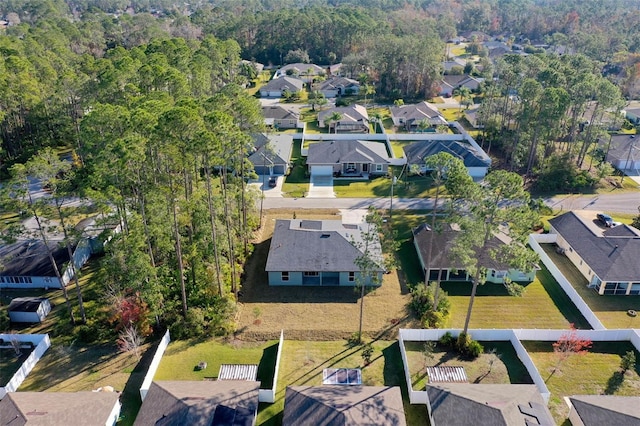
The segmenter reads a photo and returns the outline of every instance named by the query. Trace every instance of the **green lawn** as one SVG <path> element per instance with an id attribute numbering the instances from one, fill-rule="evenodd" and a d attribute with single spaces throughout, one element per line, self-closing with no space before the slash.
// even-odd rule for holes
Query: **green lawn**
<path id="1" fill-rule="evenodd" d="M 5 386 L 18 370 L 24 362 L 31 352 L 31 350 L 27 348 L 21 348 L 18 356 L 13 348 L 0 348 L 0 387 Z"/>
<path id="2" fill-rule="evenodd" d="M 352 180 L 334 179 L 334 191 L 338 197 L 357 198 L 390 197 L 391 193 L 391 178 L 386 177 L 379 177 L 369 180 Z M 394 186 L 394 197 L 399 198 L 421 198 L 428 197 L 434 194 L 435 190 L 432 186 L 432 180 L 428 178 L 420 176 L 404 176 L 401 180 L 399 179 Z M 400 174 L 400 169 L 394 169 L 393 174 Z"/>
<path id="3" fill-rule="evenodd" d="M 262 388 L 267 389 L 271 387 L 274 372 L 278 341 L 272 341 L 256 343 L 237 342 L 228 344 L 215 339 L 201 341 L 188 340 L 184 341 L 175 341 L 170 343 L 163 357 L 155 376 L 153 380 L 202 380 L 206 378 L 217 378 L 221 364 L 258 364 L 258 379 L 261 383 Z M 202 361 L 207 363 L 206 369 L 202 370 L 195 368 Z"/>
<path id="4" fill-rule="evenodd" d="M 533 382 L 510 342 L 481 342 L 484 348 L 484 353 L 479 357 L 473 360 L 462 357 L 437 345 L 431 355 L 424 350 L 424 342 L 407 341 L 405 345 L 413 389 L 417 391 L 424 390 L 428 380 L 426 367 L 435 366 L 463 366 L 469 383 L 496 384 L 529 384 Z M 489 366 L 492 360 L 494 365 Z"/>
<path id="5" fill-rule="evenodd" d="M 398 342 L 382 341 L 373 342 L 374 351 L 371 364 L 363 367 L 363 361 L 361 355 L 361 346 L 351 347 L 344 341 L 286 341 L 284 345 L 280 367 L 276 400 L 275 404 L 261 404 L 259 411 L 257 425 L 277 425 L 281 424 L 286 385 L 306 385 L 319 386 L 322 382 L 322 372 L 324 368 L 338 367 L 349 368 L 362 368 L 362 376 L 363 384 L 377 386 L 400 386 L 402 391 L 405 413 L 408 425 L 421 425 L 428 424 L 426 407 L 422 405 L 413 405 L 409 404 Z"/>
<path id="6" fill-rule="evenodd" d="M 555 370 L 559 360 L 553 350 L 551 342 L 531 342 L 523 341 L 524 345 L 535 364 L 551 393 L 549 407 L 557 423 L 561 425 L 568 414 L 568 409 L 562 398 L 571 395 L 612 395 L 637 396 L 640 388 L 640 363 L 636 364 L 635 370 L 629 371 L 623 376 L 618 372 L 621 358 L 627 351 L 634 350 L 636 359 L 640 359 L 640 355 L 629 342 L 595 342 L 585 355 L 572 355 Z"/>
<path id="7" fill-rule="evenodd" d="M 309 179 L 306 175 L 306 163 L 305 158 L 301 156 L 301 140 L 295 138 L 294 140 L 291 157 L 291 162 L 293 166 L 288 176 L 287 175 L 282 187 L 283 196 L 290 197 L 303 197 L 309 188 Z"/>
<path id="8" fill-rule="evenodd" d="M 541 244 L 542 248 L 551 259 L 598 318 L 606 328 L 640 328 L 640 317 L 632 317 L 626 314 L 629 309 L 639 310 L 640 305 L 640 296 L 627 296 L 599 295 L 595 290 L 587 288 L 588 283 L 586 279 L 571 262 L 567 257 L 556 253 L 554 244 Z"/>
<path id="9" fill-rule="evenodd" d="M 526 286 L 525 294 L 521 297 L 509 296 L 503 285 L 488 283 L 478 287 L 470 324 L 470 328 L 567 328 L 570 323 L 574 323 L 577 328 L 590 328 L 586 321 L 547 270 L 544 268 L 538 272 L 535 280 Z M 429 215 L 409 214 L 398 212 L 394 217 L 392 222 L 394 229 L 398 234 L 400 268 L 399 272 L 410 288 L 424 280 L 411 235 L 411 229 L 426 221 L 430 221 Z M 451 304 L 451 316 L 447 327 L 462 328 L 466 316 L 472 284 L 457 282 L 444 282 L 441 287 L 448 293 Z"/>

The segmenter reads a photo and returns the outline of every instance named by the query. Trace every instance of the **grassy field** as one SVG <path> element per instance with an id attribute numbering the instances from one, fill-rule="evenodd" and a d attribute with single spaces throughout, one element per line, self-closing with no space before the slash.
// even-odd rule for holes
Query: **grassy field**
<path id="1" fill-rule="evenodd" d="M 293 166 L 288 176 L 287 175 L 282 186 L 282 192 L 284 197 L 303 197 L 305 193 L 309 191 L 309 179 L 306 175 L 306 163 L 305 158 L 301 156 L 301 140 L 295 139 L 294 140 L 291 157 L 291 163 Z"/>
<path id="2" fill-rule="evenodd" d="M 568 415 L 568 409 L 562 398 L 571 395 L 601 394 L 612 395 L 637 396 L 640 392 L 640 363 L 636 364 L 635 370 L 629 371 L 623 376 L 619 372 L 620 359 L 627 351 L 634 350 L 633 346 L 627 342 L 596 342 L 586 354 L 571 356 L 561 364 L 557 370 L 558 358 L 553 350 L 551 342 L 522 342 L 535 364 L 551 393 L 549 407 L 557 423 L 561 425 Z M 636 359 L 640 359 L 640 353 L 636 352 Z"/>
<path id="3" fill-rule="evenodd" d="M 322 340 L 345 339 L 358 329 L 360 294 L 352 288 L 322 287 L 270 287 L 264 270 L 271 237 L 276 219 L 291 219 L 295 213 L 297 219 L 341 219 L 336 210 L 301 211 L 285 210 L 271 210 L 265 215 L 264 225 L 255 242 L 254 252 L 245 269 L 243 285 L 243 294 L 240 300 L 238 318 L 238 337 L 244 340 L 266 340 L 278 337 L 281 329 L 285 328 L 285 338 L 299 340 Z M 384 274 L 383 285 L 365 296 L 364 323 L 364 333 L 371 338 L 385 336 L 395 338 L 397 329 L 416 326 L 413 316 L 408 313 L 406 306 L 409 300 L 408 289 L 400 282 L 397 273 Z"/>
<path id="4" fill-rule="evenodd" d="M 606 328 L 640 328 L 640 317 L 631 317 L 626 313 L 630 309 L 638 310 L 640 306 L 640 296 L 626 296 L 600 295 L 594 290 L 587 287 L 588 282 L 567 257 L 556 253 L 554 244 L 541 244 L 542 247 L 547 255 L 549 255 L 555 264 L 594 313 Z"/>
<path id="5" fill-rule="evenodd" d="M 533 382 L 510 342 L 480 342 L 484 348 L 484 353 L 474 360 L 459 357 L 457 353 L 445 350 L 437 344 L 432 353 L 424 350 L 424 342 L 405 342 L 405 346 L 412 383 L 412 388 L 417 391 L 424 390 L 428 380 L 426 367 L 433 366 L 463 366 L 469 383 L 496 384 L 529 384 Z"/>
<path id="6" fill-rule="evenodd" d="M 258 364 L 258 379 L 261 383 L 261 387 L 267 389 L 272 388 L 278 341 L 254 342 L 246 342 L 238 341 L 224 342 L 219 339 L 211 339 L 203 341 L 195 340 L 175 341 L 170 343 L 164 355 L 154 378 L 156 380 L 202 380 L 206 378 L 214 379 L 218 377 L 220 364 Z M 206 369 L 200 370 L 195 367 L 202 361 L 207 363 Z"/>
<path id="7" fill-rule="evenodd" d="M 276 425 L 281 424 L 286 385 L 308 385 L 317 386 L 322 384 L 322 372 L 324 368 L 362 368 L 362 376 L 363 384 L 375 386 L 400 386 L 402 391 L 405 413 L 408 425 L 421 425 L 428 424 L 426 407 L 422 405 L 409 405 L 407 392 L 398 342 L 379 340 L 372 343 L 374 351 L 370 365 L 364 366 L 361 354 L 362 346 L 351 347 L 344 341 L 295 341 L 285 340 L 281 361 L 279 378 L 275 404 L 261 404 L 258 416 L 257 424 L 266 425 Z"/>
<path id="8" fill-rule="evenodd" d="M 390 197 L 391 191 L 391 179 L 388 177 L 378 177 L 370 180 L 341 180 L 333 179 L 334 191 L 337 197 L 357 198 Z M 405 176 L 394 185 L 394 197 L 403 198 L 422 198 L 432 196 L 435 191 L 430 178 L 419 176 Z M 400 169 L 394 169 L 391 173 L 398 174 Z"/>
<path id="9" fill-rule="evenodd" d="M 524 297 L 511 297 L 502 285 L 488 283 L 478 287 L 470 324 L 470 328 L 567 328 L 569 323 L 573 323 L 579 328 L 590 328 L 586 321 L 550 274 L 544 268 L 539 271 L 535 280 L 526 286 Z M 401 266 L 400 274 L 409 288 L 424 280 L 411 235 L 411 229 L 426 220 L 430 220 L 427 215 L 399 212 L 394 216 L 393 225 L 398 234 L 400 245 L 398 255 Z M 462 328 L 466 315 L 471 289 L 471 283 L 445 282 L 441 287 L 448 293 L 451 304 L 451 316 L 447 327 Z"/>

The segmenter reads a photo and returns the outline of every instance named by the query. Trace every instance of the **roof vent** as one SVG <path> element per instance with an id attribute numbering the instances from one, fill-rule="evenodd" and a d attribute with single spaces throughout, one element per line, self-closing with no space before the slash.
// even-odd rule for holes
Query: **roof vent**
<path id="1" fill-rule="evenodd" d="M 329 238 L 330 236 L 331 235 L 327 233 L 323 233 L 322 235 L 321 233 L 321 238 Z"/>

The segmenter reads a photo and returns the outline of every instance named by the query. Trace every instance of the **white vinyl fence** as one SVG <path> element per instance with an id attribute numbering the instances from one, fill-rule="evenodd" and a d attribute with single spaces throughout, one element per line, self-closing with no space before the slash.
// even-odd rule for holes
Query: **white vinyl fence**
<path id="1" fill-rule="evenodd" d="M 271 403 L 275 403 L 275 398 L 277 387 L 277 381 L 280 363 L 284 340 L 284 334 L 282 329 L 279 341 L 275 364 L 273 383 L 271 389 L 259 389 L 259 402 Z"/>
<path id="2" fill-rule="evenodd" d="M 167 330 L 160 342 L 148 370 L 140 389 L 141 400 L 144 401 L 144 400 L 153 380 L 153 378 L 158 368 L 163 355 L 167 347 L 171 340 L 169 330 Z"/>
<path id="3" fill-rule="evenodd" d="M 0 348 L 12 347 L 12 341 L 16 340 L 21 343 L 30 343 L 35 346 L 28 358 L 24 362 L 4 387 L 0 387 L 0 399 L 4 398 L 7 392 L 15 392 L 35 366 L 42 356 L 50 346 L 51 344 L 48 334 L 0 334 L 1 343 Z"/>

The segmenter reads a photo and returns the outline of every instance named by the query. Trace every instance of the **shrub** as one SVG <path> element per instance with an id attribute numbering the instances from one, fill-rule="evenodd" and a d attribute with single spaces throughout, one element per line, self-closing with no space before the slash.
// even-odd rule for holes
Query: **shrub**
<path id="1" fill-rule="evenodd" d="M 465 333 L 460 333 L 456 342 L 456 348 L 459 354 L 471 358 L 477 358 L 484 350 L 483 346 L 477 341 L 473 340 L 469 334 Z"/>
<path id="2" fill-rule="evenodd" d="M 421 320 L 425 328 L 438 328 L 445 325 L 449 317 L 451 304 L 445 291 L 440 290 L 438 301 L 438 309 L 434 311 L 434 297 L 437 283 L 430 283 L 428 287 L 421 283 L 412 290 L 411 296 L 410 307 Z"/>
<path id="3" fill-rule="evenodd" d="M 524 295 L 526 288 L 523 286 L 513 282 L 509 282 L 505 281 L 504 285 L 506 288 L 510 296 L 521 297 Z"/>
<path id="4" fill-rule="evenodd" d="M 483 346 L 477 341 L 473 340 L 472 340 L 467 348 L 467 350 L 466 355 L 470 357 L 471 358 L 476 358 L 482 354 L 484 350 Z"/>
<path id="5" fill-rule="evenodd" d="M 439 340 L 438 343 L 442 346 L 446 348 L 454 348 L 455 343 L 455 339 L 450 332 L 446 332 Z"/>
<path id="6" fill-rule="evenodd" d="M 355 332 L 351 334 L 347 341 L 349 346 L 352 347 L 354 347 L 360 344 L 361 342 L 361 337 L 360 333 L 356 332 Z"/>
<path id="7" fill-rule="evenodd" d="M 627 351 L 625 355 L 623 356 L 621 360 L 620 367 L 623 372 L 623 373 L 631 369 L 634 369 L 636 364 L 636 359 L 635 352 L 633 351 Z"/>
<path id="8" fill-rule="evenodd" d="M 455 346 L 459 353 L 465 353 L 472 340 L 470 335 L 467 333 L 461 332 L 458 336 Z"/>
<path id="9" fill-rule="evenodd" d="M 368 344 L 364 345 L 361 355 L 365 364 L 366 365 L 370 364 L 373 353 L 373 348 L 369 342 Z"/>

